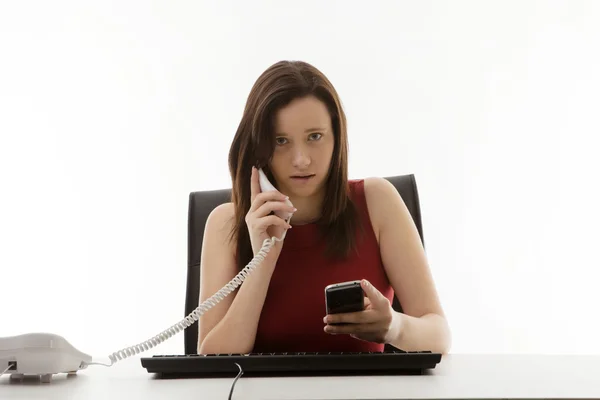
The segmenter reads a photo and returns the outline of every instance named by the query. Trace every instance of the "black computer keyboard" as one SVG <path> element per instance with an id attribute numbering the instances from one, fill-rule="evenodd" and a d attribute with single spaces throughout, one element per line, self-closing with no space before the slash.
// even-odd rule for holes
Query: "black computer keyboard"
<path id="1" fill-rule="evenodd" d="M 245 376 L 291 376 L 376 375 L 422 374 L 425 370 L 434 368 L 441 360 L 441 354 L 427 351 L 417 352 L 398 351 L 349 353 L 341 352 L 320 353 L 300 352 L 276 353 L 223 354 L 200 355 L 196 354 L 182 355 L 159 355 L 141 358 L 141 363 L 148 373 L 156 373 L 162 378 L 185 376 L 204 377 L 235 376 L 241 368 Z"/>

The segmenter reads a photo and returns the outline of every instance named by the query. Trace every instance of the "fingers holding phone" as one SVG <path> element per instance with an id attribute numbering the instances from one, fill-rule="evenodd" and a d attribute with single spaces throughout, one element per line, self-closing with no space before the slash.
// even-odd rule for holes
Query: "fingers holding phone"
<path id="1" fill-rule="evenodd" d="M 376 288 L 366 280 L 359 280 L 327 286 L 326 293 L 327 314 L 323 320 L 326 325 L 324 331 L 330 334 L 348 334 L 358 339 L 379 343 L 388 343 L 399 334 L 401 327 L 401 321 L 400 314 L 394 311 L 389 300 Z M 359 295 L 363 298 L 359 301 Z"/>
<path id="2" fill-rule="evenodd" d="M 263 192 L 261 191 L 259 182 L 258 171 L 253 166 L 251 176 L 251 204 L 245 220 L 248 228 L 251 243 L 255 256 L 260 250 L 265 240 L 274 236 L 280 238 L 285 231 L 292 227 L 285 220 L 274 214 L 274 212 L 283 211 L 292 213 L 296 211 L 294 207 L 286 203 L 287 197 L 278 191 L 274 190 Z"/>

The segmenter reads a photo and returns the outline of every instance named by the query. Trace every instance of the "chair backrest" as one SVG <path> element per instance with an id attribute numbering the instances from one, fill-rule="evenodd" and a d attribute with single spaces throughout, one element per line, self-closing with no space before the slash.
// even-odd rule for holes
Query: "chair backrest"
<path id="1" fill-rule="evenodd" d="M 188 221 L 188 259 L 185 310 L 185 317 L 198 307 L 200 282 L 200 265 L 202 244 L 206 220 L 214 208 L 221 204 L 231 201 L 231 189 L 221 189 L 223 190 L 200 191 L 190 193 L 189 198 Z M 415 178 L 413 174 L 398 176 L 386 177 L 396 188 L 403 199 L 412 217 L 424 247 L 424 240 L 418 191 Z M 184 330 L 184 340 L 185 354 L 197 354 L 198 329 L 198 321 Z M 402 309 L 397 298 L 394 298 L 392 307 L 401 313 Z"/>

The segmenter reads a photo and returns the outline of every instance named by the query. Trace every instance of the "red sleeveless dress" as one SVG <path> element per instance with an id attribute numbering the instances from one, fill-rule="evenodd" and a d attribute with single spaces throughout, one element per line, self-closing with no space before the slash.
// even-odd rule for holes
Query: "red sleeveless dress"
<path id="1" fill-rule="evenodd" d="M 326 261 L 322 255 L 326 244 L 317 240 L 317 224 L 295 225 L 288 231 L 271 280 L 259 321 L 253 352 L 335 352 L 383 351 L 385 345 L 356 339 L 346 334 L 332 335 L 323 331 L 325 324 L 322 319 L 326 316 L 324 289 L 329 284 L 353 280 L 366 279 L 370 282 L 385 296 L 392 302 L 394 293 L 383 267 L 378 244 L 368 212 L 364 190 L 364 180 L 349 180 L 351 198 L 355 204 L 365 232 L 357 253 L 353 251 L 347 260 L 332 262 Z M 357 241 L 360 233 L 357 228 Z"/>

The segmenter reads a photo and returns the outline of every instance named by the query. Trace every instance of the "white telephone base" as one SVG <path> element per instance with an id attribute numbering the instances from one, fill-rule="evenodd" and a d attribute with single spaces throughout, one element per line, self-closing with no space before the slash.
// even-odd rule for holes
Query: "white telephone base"
<path id="1" fill-rule="evenodd" d="M 87 368 L 88 364 L 92 361 L 92 357 L 79 351 L 61 336 L 48 333 L 30 333 L 21 335 L 0 338 L 0 373 L 8 368 L 5 373 L 10 375 L 11 379 L 22 379 L 26 375 L 38 375 L 43 383 L 49 383 L 53 375 L 61 373 L 74 374 L 79 370 Z"/>

